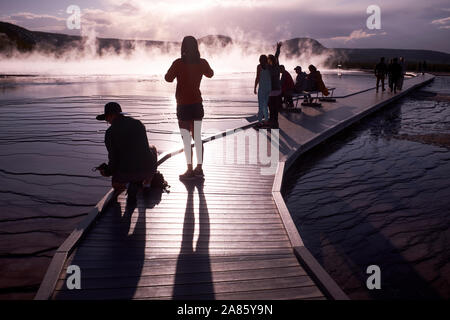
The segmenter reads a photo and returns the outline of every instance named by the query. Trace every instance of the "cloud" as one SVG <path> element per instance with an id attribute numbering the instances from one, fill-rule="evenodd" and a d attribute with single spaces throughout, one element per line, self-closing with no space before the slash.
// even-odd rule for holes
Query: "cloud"
<path id="1" fill-rule="evenodd" d="M 360 2 L 344 0 L 317 0 L 313 1 L 305 0 L 166 0 L 97 0 L 97 5 L 82 7 L 82 31 L 64 29 L 67 15 L 64 10 L 54 15 L 33 15 L 17 14 L 13 20 L 10 16 L 8 21 L 33 30 L 61 32 L 71 34 L 82 34 L 87 30 L 94 30 L 99 37 L 110 37 L 114 38 L 179 41 L 187 34 L 199 37 L 211 34 L 223 34 L 233 37 L 237 35 L 243 40 L 271 43 L 280 40 L 298 37 L 308 37 L 319 39 L 326 46 L 389 47 L 398 48 L 429 49 L 450 51 L 450 43 L 446 41 L 450 24 L 443 17 L 449 16 L 448 0 L 430 0 L 425 2 L 405 0 L 378 0 L 381 10 L 382 30 L 377 31 L 365 29 L 368 16 L 366 10 L 370 2 Z"/>
<path id="2" fill-rule="evenodd" d="M 6 16 L 0 16 L 0 20 L 16 24 L 20 26 L 24 26 L 31 29 L 37 29 L 41 31 L 56 32 L 62 32 L 67 30 L 65 18 L 52 15 L 44 14 L 37 14 L 29 12 L 19 12 Z"/>
<path id="3" fill-rule="evenodd" d="M 333 37 L 329 39 L 329 40 L 347 43 L 347 42 L 351 41 L 373 37 L 380 35 L 384 35 L 388 34 L 386 32 L 378 33 L 368 33 L 363 30 L 364 29 L 358 29 L 360 30 L 355 30 L 351 32 L 349 36 L 343 36 Z"/>
<path id="4" fill-rule="evenodd" d="M 447 18 L 437 19 L 432 21 L 431 24 L 440 26 L 439 27 L 439 29 L 450 29 L 450 17 L 445 17 Z"/>

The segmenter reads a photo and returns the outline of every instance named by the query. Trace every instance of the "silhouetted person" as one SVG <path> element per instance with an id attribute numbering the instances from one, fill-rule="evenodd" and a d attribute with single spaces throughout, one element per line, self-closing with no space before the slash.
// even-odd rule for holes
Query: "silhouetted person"
<path id="1" fill-rule="evenodd" d="M 255 80 L 254 93 L 258 95 L 258 107 L 259 105 L 258 113 L 258 126 L 260 127 L 268 123 L 269 119 L 268 106 L 269 101 L 269 97 L 271 90 L 271 75 L 268 64 L 268 59 L 266 55 L 261 55 L 259 59 L 260 64 L 257 67 L 257 72 Z M 263 116 L 265 121 L 262 122 Z M 258 86 L 258 91 L 255 90 Z"/>
<path id="2" fill-rule="evenodd" d="M 314 65 L 309 65 L 308 69 L 309 69 L 310 73 L 307 75 L 306 80 L 306 91 L 318 91 L 322 92 L 323 95 L 327 96 L 329 93 L 323 81 L 321 74 Z"/>
<path id="3" fill-rule="evenodd" d="M 298 66 L 294 69 L 297 75 L 296 77 L 296 81 L 294 86 L 294 90 L 296 93 L 300 93 L 304 91 L 306 87 L 306 78 L 307 74 L 304 72 L 302 72 L 302 68 L 299 66 Z"/>
<path id="4" fill-rule="evenodd" d="M 278 59 L 280 54 L 280 49 L 283 43 L 277 43 L 277 47 L 275 55 L 269 55 L 268 58 L 269 69 L 271 74 L 271 91 L 269 97 L 270 126 L 272 128 L 279 128 L 278 118 L 278 114 L 281 103 L 282 96 L 280 76 L 280 70 L 279 63 Z"/>
<path id="5" fill-rule="evenodd" d="M 427 70 L 427 65 L 426 61 L 423 61 L 422 68 L 422 75 L 424 75 Z"/>
<path id="6" fill-rule="evenodd" d="M 204 176 L 202 168 L 203 156 L 203 145 L 201 137 L 201 126 L 204 115 L 203 101 L 200 90 L 200 84 L 203 76 L 212 78 L 214 73 L 206 60 L 200 57 L 197 40 L 191 36 L 187 36 L 182 40 L 181 53 L 181 58 L 175 60 L 165 75 L 165 81 L 170 82 L 177 78 L 176 96 L 177 106 L 177 115 L 179 126 L 183 140 L 185 153 L 187 164 L 187 170 L 184 174 L 180 175 L 180 179 L 191 179 Z M 193 137 L 195 144 L 197 159 L 197 167 L 193 171 L 193 159 L 191 143 L 191 136 Z"/>
<path id="7" fill-rule="evenodd" d="M 380 60 L 380 62 L 375 66 L 375 70 L 374 70 L 376 78 L 376 90 L 378 93 L 379 89 L 379 83 L 381 82 L 382 87 L 382 91 L 385 91 L 385 87 L 384 82 L 388 69 L 387 66 L 384 61 L 385 61 L 385 58 L 383 56 Z"/>
<path id="8" fill-rule="evenodd" d="M 398 90 L 402 90 L 404 79 L 404 77 L 406 73 L 406 64 L 403 57 L 400 57 L 399 62 L 399 64 L 401 68 L 401 73 L 399 78 L 397 82 L 397 88 Z"/>
<path id="9" fill-rule="evenodd" d="M 281 78 L 282 96 L 284 100 L 284 102 L 288 108 L 292 108 L 294 107 L 293 100 L 292 96 L 294 92 L 294 82 L 289 72 L 285 69 L 284 65 L 280 65 Z"/>
<path id="10" fill-rule="evenodd" d="M 394 87 L 393 77 L 392 73 L 393 67 L 393 59 L 391 59 L 389 60 L 388 69 L 388 85 L 390 89 L 391 93 L 393 91 Z"/>
<path id="11" fill-rule="evenodd" d="M 396 93 L 399 88 L 398 89 L 399 82 L 402 72 L 402 68 L 400 64 L 398 63 L 398 59 L 394 57 L 393 62 L 390 68 L 392 85 L 393 87 L 393 92 Z"/>
<path id="12" fill-rule="evenodd" d="M 112 186 L 114 190 L 114 198 L 126 189 L 126 186 L 129 182 L 128 193 L 128 200 L 134 203 L 137 190 L 137 188 L 144 185 L 149 186 L 157 167 L 157 155 L 156 148 L 149 146 L 145 127 L 141 121 L 123 115 L 121 107 L 117 102 L 110 102 L 105 105 L 104 110 L 104 114 L 99 115 L 95 118 L 101 121 L 106 120 L 111 126 L 106 130 L 105 137 L 105 144 L 108 151 L 108 157 L 109 161 L 106 167 L 101 168 L 100 171 L 103 176 L 112 176 Z"/>

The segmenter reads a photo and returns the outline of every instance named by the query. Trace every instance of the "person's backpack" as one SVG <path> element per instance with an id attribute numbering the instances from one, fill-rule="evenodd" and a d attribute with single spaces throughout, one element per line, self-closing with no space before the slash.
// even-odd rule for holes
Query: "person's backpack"
<path id="1" fill-rule="evenodd" d="M 170 189 L 170 186 L 166 180 L 165 180 L 163 175 L 160 171 L 156 171 L 152 179 L 150 187 L 152 188 L 161 189 L 163 193 L 164 192 L 168 193 L 170 192 L 169 187 Z M 158 165 L 157 161 L 158 157 L 157 149 L 154 145 L 150 145 L 152 146 L 149 146 L 155 166 L 157 167 Z"/>
<path id="2" fill-rule="evenodd" d="M 151 186 L 151 188 L 155 188 L 162 189 L 162 191 L 168 193 L 170 192 L 169 187 L 170 189 L 170 186 L 166 180 L 165 180 L 163 175 L 160 171 L 156 171 L 152 179 Z"/>

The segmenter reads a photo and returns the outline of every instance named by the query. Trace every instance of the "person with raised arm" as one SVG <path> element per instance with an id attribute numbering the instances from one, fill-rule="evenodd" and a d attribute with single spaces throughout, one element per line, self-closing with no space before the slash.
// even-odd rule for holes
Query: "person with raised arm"
<path id="1" fill-rule="evenodd" d="M 269 95 L 269 104 L 268 102 L 270 117 L 270 128 L 279 128 L 278 118 L 278 114 L 281 103 L 282 96 L 280 74 L 279 60 L 280 50 L 282 43 L 278 41 L 275 55 L 268 55 L 268 63 L 271 76 L 271 91 Z"/>
<path id="2" fill-rule="evenodd" d="M 268 59 L 266 55 L 261 55 L 259 59 L 260 64 L 257 67 L 254 89 L 254 93 L 258 95 L 258 107 L 259 105 L 258 114 L 258 122 L 257 127 L 261 127 L 268 124 L 269 120 L 268 107 L 269 100 L 269 96 L 271 91 L 271 75 L 268 64 Z M 264 116 L 264 122 L 262 121 Z M 258 86 L 258 91 L 256 90 Z"/>

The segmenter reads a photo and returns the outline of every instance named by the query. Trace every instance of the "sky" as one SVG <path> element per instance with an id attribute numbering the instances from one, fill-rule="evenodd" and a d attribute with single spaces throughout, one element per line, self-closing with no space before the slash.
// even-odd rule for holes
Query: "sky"
<path id="1" fill-rule="evenodd" d="M 310 37 L 316 39 L 328 48 L 393 48 L 434 50 L 450 53 L 450 2 L 446 0 L 361 0 L 229 0 L 99 0 L 42 0 L 36 1 L 12 0 L 0 0 L 0 21 L 11 22 L 28 29 L 33 30 L 71 34 L 83 34 L 94 31 L 97 36 L 127 39 L 139 39 L 181 41 L 182 37 L 189 34 L 199 37 L 211 34 L 223 34 L 238 40 L 255 41 L 269 43 L 299 37 Z M 81 10 L 81 30 L 68 30 L 66 23 L 67 19 L 70 15 L 66 11 L 70 5 L 77 5 Z M 380 7 L 381 29 L 368 29 L 366 22 L 370 15 L 366 10 L 371 4 Z"/>

